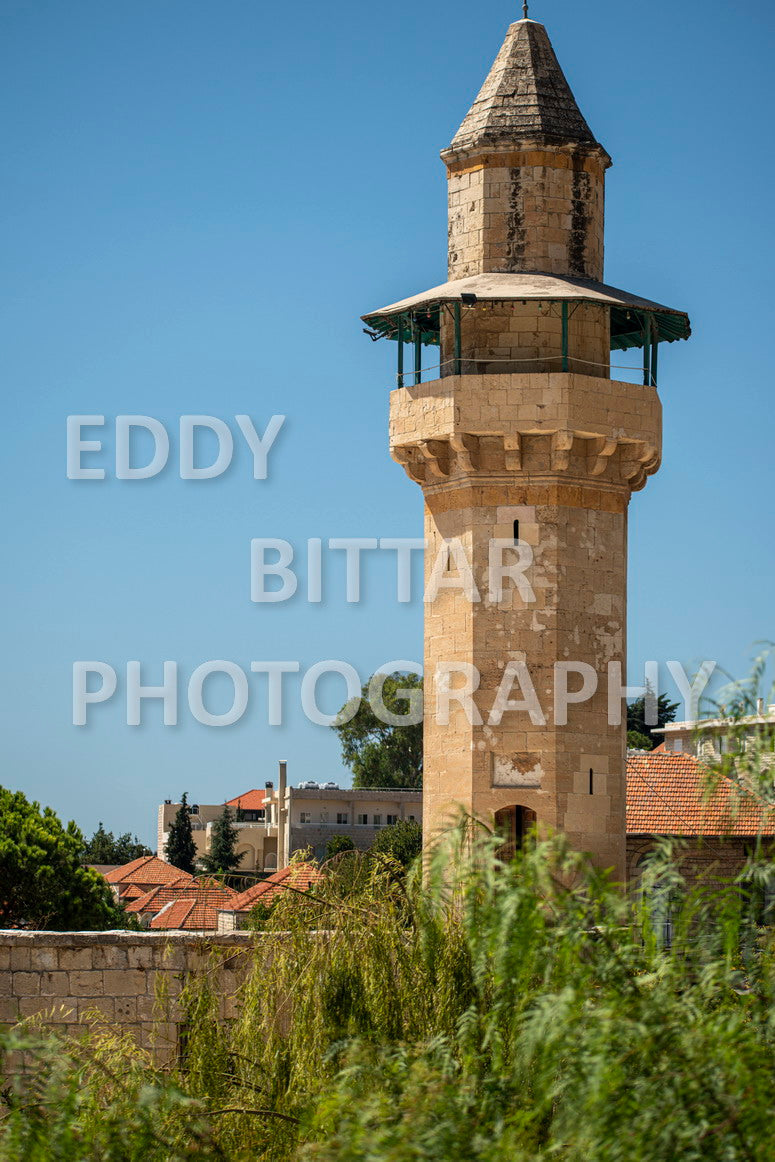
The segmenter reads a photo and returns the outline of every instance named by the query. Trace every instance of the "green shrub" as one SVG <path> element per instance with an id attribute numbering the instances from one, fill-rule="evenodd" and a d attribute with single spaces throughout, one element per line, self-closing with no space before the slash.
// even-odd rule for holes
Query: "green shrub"
<path id="1" fill-rule="evenodd" d="M 548 1160 L 611 1162 L 771 1162 L 775 1097 L 775 942 L 772 931 L 758 926 L 751 883 L 774 871 L 760 851 L 737 881 L 719 886 L 719 873 L 691 889 L 683 882 L 669 844 L 652 856 L 642 874 L 643 896 L 629 896 L 558 838 L 534 843 L 506 865 L 494 855 L 501 841 L 469 821 L 404 876 L 388 856 L 347 858 L 348 877 L 328 876 L 307 897 L 284 892 L 266 919 L 253 971 L 239 994 L 239 1016 L 231 1023 L 220 1020 L 210 972 L 188 981 L 181 1000 L 187 1034 L 185 1058 L 164 1074 L 124 1043 L 113 1048 L 109 1071 L 83 1067 L 74 1051 L 45 1049 L 43 1099 L 17 1096 L 0 1124 L 0 1158 L 78 1160 L 192 1157 L 309 1162 L 490 1162 Z M 672 943 L 664 943 L 665 902 L 672 902 Z M 93 1033 L 82 1052 L 96 1052 Z"/>
<path id="2" fill-rule="evenodd" d="M 329 838 L 326 847 L 326 858 L 331 859 L 342 852 L 355 850 L 355 845 L 353 841 L 349 836 L 343 835 L 334 835 Z"/>
<path id="3" fill-rule="evenodd" d="M 420 854 L 422 847 L 422 830 L 420 824 L 411 820 L 400 820 L 380 830 L 373 841 L 370 850 L 392 856 L 404 867 L 408 867 Z"/>

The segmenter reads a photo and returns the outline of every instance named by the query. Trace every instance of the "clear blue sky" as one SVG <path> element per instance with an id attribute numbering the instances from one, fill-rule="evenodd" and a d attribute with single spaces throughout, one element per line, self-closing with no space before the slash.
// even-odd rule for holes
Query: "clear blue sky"
<path id="1" fill-rule="evenodd" d="M 98 821 L 153 841 L 156 804 L 187 789 L 194 800 L 218 802 L 273 776 L 278 757 L 289 759 L 291 778 L 345 778 L 334 735 L 303 720 L 293 679 L 285 727 L 268 728 L 259 678 L 251 710 L 238 726 L 220 730 L 198 725 L 183 708 L 178 728 L 163 728 L 158 706 L 139 729 L 126 726 L 123 698 L 97 709 L 87 729 L 71 726 L 71 667 L 74 659 L 143 660 L 147 682 L 159 682 L 163 659 L 177 659 L 184 676 L 207 659 L 349 660 L 365 676 L 387 659 L 421 657 L 422 606 L 395 604 L 393 559 L 367 561 L 363 604 L 345 604 L 342 560 L 328 560 L 329 596 L 320 604 L 250 605 L 247 558 L 253 537 L 421 536 L 421 492 L 387 456 L 387 412 L 393 350 L 362 335 L 360 313 L 445 280 L 445 172 L 439 159 L 475 95 L 519 5 L 442 0 L 377 6 L 171 0 L 112 5 L 89 0 L 5 0 L 2 9 L 3 164 L 2 467 L 4 497 L 2 782 L 50 804 L 90 832 Z M 531 5 L 531 16 L 544 22 L 585 116 L 614 159 L 607 186 L 607 281 L 689 311 L 695 336 L 660 352 L 660 388 L 665 410 L 664 467 L 630 506 L 630 680 L 648 659 L 716 660 L 744 673 L 754 640 L 772 636 L 773 482 L 772 96 L 772 5 L 656 0 L 646 6 L 548 0 Z M 148 414 L 175 430 L 181 413 L 250 414 L 260 426 L 275 412 L 287 415 L 266 482 L 253 482 L 244 448 L 227 475 L 210 483 L 182 482 L 173 466 L 146 483 L 70 483 L 65 476 L 65 418 L 69 413 Z"/>

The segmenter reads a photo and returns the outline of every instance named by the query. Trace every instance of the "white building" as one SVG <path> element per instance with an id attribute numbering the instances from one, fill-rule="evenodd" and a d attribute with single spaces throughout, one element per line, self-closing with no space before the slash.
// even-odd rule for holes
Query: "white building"
<path id="1" fill-rule="evenodd" d="M 359 849 L 369 848 L 379 830 L 400 820 L 421 821 L 421 791 L 389 789 L 358 790 L 341 788 L 335 783 L 302 782 L 298 787 L 287 787 L 285 763 L 281 763 L 278 787 L 268 781 L 262 789 L 252 789 L 226 801 L 237 817 L 239 836 L 236 851 L 244 856 L 239 868 L 240 872 L 271 871 L 287 865 L 293 852 L 309 848 L 317 859 L 325 858 L 328 840 L 337 835 L 347 835 Z M 213 824 L 223 811 L 224 804 L 194 804 L 189 804 L 193 835 L 200 856 L 210 851 Z M 167 799 L 158 809 L 158 851 L 161 858 L 166 859 L 166 844 L 169 828 L 181 805 Z"/>
<path id="2" fill-rule="evenodd" d="M 775 729 L 775 703 L 766 707 L 760 698 L 756 714 L 732 720 L 728 718 L 702 719 L 669 723 L 660 728 L 653 728 L 652 735 L 664 734 L 664 749 L 668 752 L 689 754 L 701 759 L 714 759 L 726 753 L 739 753 L 768 733 L 770 737 Z"/>

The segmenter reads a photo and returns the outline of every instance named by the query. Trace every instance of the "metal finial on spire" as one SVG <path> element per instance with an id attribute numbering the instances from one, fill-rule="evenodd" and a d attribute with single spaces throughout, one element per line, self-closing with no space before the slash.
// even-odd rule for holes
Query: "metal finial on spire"
<path id="1" fill-rule="evenodd" d="M 528 19 L 528 4 L 527 0 L 523 0 L 522 8 L 523 10 L 523 19 Z"/>

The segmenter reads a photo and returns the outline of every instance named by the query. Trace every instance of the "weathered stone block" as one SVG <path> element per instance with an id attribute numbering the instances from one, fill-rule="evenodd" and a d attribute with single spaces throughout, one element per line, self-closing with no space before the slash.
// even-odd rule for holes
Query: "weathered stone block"
<path id="1" fill-rule="evenodd" d="M 98 997 L 103 995 L 103 971 L 84 970 L 82 971 L 73 971 L 69 973 L 71 995 L 77 997 L 83 997 L 87 996 Z"/>
<path id="2" fill-rule="evenodd" d="M 134 997 L 125 996 L 115 997 L 114 1003 L 115 1009 L 115 1019 L 122 1024 L 137 1022 L 138 1018 L 137 1001 Z"/>
<path id="3" fill-rule="evenodd" d="M 19 1011 L 17 998 L 1 996 L 0 999 L 0 1022 L 14 1022 L 18 1019 Z"/>
<path id="4" fill-rule="evenodd" d="M 104 990 L 106 995 L 121 996 L 134 996 L 146 993 L 147 974 L 142 969 L 126 969 L 124 970 L 105 970 L 103 974 L 104 978 Z"/>
<path id="5" fill-rule="evenodd" d="M 126 967 L 133 969 L 138 968 L 147 969 L 151 968 L 159 951 L 157 946 L 151 945 L 136 944 L 129 946 L 126 950 L 127 962 Z"/>
<path id="6" fill-rule="evenodd" d="M 117 1003 L 113 997 L 91 997 L 78 1000 L 77 1007 L 79 1022 L 101 1022 L 112 1023 L 116 1018 L 116 1007 Z"/>
<path id="7" fill-rule="evenodd" d="M 47 971 L 40 974 L 40 991 L 41 995 L 56 997 L 68 996 L 70 991 L 69 980 L 69 973 L 62 971 Z"/>
<path id="8" fill-rule="evenodd" d="M 10 950 L 10 968 L 13 970 L 29 970 L 31 966 L 31 949 L 27 938 L 24 942 L 13 946 Z"/>
<path id="9" fill-rule="evenodd" d="M 123 948 L 109 945 L 104 945 L 95 947 L 91 967 L 95 969 L 122 969 L 128 967 L 128 950 Z"/>
<path id="10" fill-rule="evenodd" d="M 62 970 L 89 970 L 92 966 L 92 962 L 93 950 L 87 947 L 63 947 L 58 950 L 58 967 Z"/>
<path id="11" fill-rule="evenodd" d="M 39 995 L 40 990 L 40 974 L 37 972 L 29 972 L 21 971 L 12 973 L 12 983 L 13 995 L 20 997 L 27 997 Z"/>

